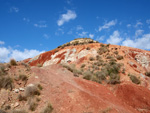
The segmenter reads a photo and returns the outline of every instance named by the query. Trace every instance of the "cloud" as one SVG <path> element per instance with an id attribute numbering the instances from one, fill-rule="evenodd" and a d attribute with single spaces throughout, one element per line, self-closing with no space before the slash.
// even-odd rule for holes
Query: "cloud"
<path id="1" fill-rule="evenodd" d="M 4 41 L 0 41 L 0 45 L 4 45 L 6 43 Z"/>
<path id="2" fill-rule="evenodd" d="M 26 23 L 30 22 L 30 19 L 29 18 L 23 18 L 23 21 L 28 22 Z"/>
<path id="3" fill-rule="evenodd" d="M 83 27 L 80 25 L 79 25 L 75 28 L 78 30 L 83 30 Z"/>
<path id="4" fill-rule="evenodd" d="M 47 34 L 43 34 L 43 37 L 47 39 L 49 39 L 50 36 Z"/>
<path id="5" fill-rule="evenodd" d="M 42 28 L 46 28 L 47 26 L 46 21 L 39 21 L 38 23 L 34 24 L 35 27 Z"/>
<path id="6" fill-rule="evenodd" d="M 89 37 L 93 39 L 94 38 L 94 34 L 89 34 Z"/>
<path id="7" fill-rule="evenodd" d="M 138 21 L 134 27 L 137 28 L 142 26 L 144 24 L 142 22 Z"/>
<path id="8" fill-rule="evenodd" d="M 150 24 L 150 19 L 149 19 L 145 21 L 147 22 L 145 23 Z"/>
<path id="9" fill-rule="evenodd" d="M 14 12 L 18 13 L 19 12 L 19 8 L 13 6 L 13 7 L 10 8 L 10 12 Z"/>
<path id="10" fill-rule="evenodd" d="M 120 42 L 124 39 L 120 37 L 120 35 L 119 31 L 115 30 L 117 31 L 114 31 L 112 35 L 111 34 L 109 40 L 108 38 L 106 42 L 112 44 L 117 44 L 122 43 Z"/>
<path id="11" fill-rule="evenodd" d="M 138 29 L 140 30 L 136 30 L 135 35 L 135 37 L 137 37 L 143 34 L 144 30 Z"/>
<path id="12" fill-rule="evenodd" d="M 79 38 L 80 37 L 88 37 L 88 32 L 82 31 L 84 32 L 78 33 Z"/>
<path id="13" fill-rule="evenodd" d="M 58 28 L 58 29 L 55 33 L 56 36 L 63 35 L 65 33 L 63 29 L 62 28 Z"/>
<path id="14" fill-rule="evenodd" d="M 3 47 L 0 47 L 0 53 L 1 51 L 0 58 L 0 62 L 9 62 L 10 59 L 13 58 L 17 60 L 18 61 L 23 60 L 29 58 L 31 58 L 35 56 L 40 54 L 41 53 L 45 51 L 32 50 L 24 49 L 24 51 L 22 51 L 15 49 Z"/>
<path id="15" fill-rule="evenodd" d="M 106 36 L 99 36 L 101 37 L 97 37 L 96 40 L 99 41 L 103 41 L 105 37 Z"/>
<path id="16" fill-rule="evenodd" d="M 60 17 L 60 18 L 57 22 L 58 27 L 59 26 L 62 26 L 65 22 L 69 22 L 70 20 L 74 20 L 77 16 L 77 15 L 74 11 L 68 10 L 66 14 L 62 14 Z"/>
<path id="17" fill-rule="evenodd" d="M 117 22 L 117 20 L 111 20 L 113 21 L 109 21 L 109 22 L 104 24 L 104 25 L 99 27 L 99 31 L 100 31 L 104 29 L 108 29 L 112 26 L 115 26 Z"/>
<path id="18" fill-rule="evenodd" d="M 127 24 L 128 29 L 130 26 L 131 28 L 131 24 Z"/>
<path id="19" fill-rule="evenodd" d="M 127 46 L 136 48 L 145 49 L 150 49 L 150 34 L 144 34 L 144 36 L 143 34 L 141 38 L 134 39 L 136 40 L 127 39 L 122 42 L 123 47 L 124 46 Z"/>

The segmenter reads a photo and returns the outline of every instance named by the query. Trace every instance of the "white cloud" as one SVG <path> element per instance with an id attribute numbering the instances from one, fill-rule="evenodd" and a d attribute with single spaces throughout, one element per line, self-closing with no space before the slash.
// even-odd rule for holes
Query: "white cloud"
<path id="1" fill-rule="evenodd" d="M 46 28 L 48 26 L 45 24 L 34 24 L 35 27 L 42 28 Z"/>
<path id="2" fill-rule="evenodd" d="M 18 61 L 29 58 L 31 58 L 45 51 L 31 50 L 24 49 L 24 51 L 22 51 L 15 49 L 3 47 L 0 47 L 0 53 L 1 51 L 0 58 L 0 62 L 9 62 L 10 59 L 13 58 L 17 60 Z"/>
<path id="3" fill-rule="evenodd" d="M 77 16 L 77 15 L 74 11 L 68 10 L 66 14 L 62 14 L 60 17 L 60 18 L 57 22 L 58 26 L 62 26 L 65 22 L 69 22 L 70 20 L 74 20 Z"/>
<path id="4" fill-rule="evenodd" d="M 83 30 L 83 27 L 79 25 L 75 28 L 78 30 Z"/>
<path id="5" fill-rule="evenodd" d="M 93 39 L 94 38 L 94 34 L 89 34 L 89 37 Z"/>
<path id="6" fill-rule="evenodd" d="M 99 36 L 101 37 L 97 37 L 96 40 L 99 41 L 103 41 L 105 37 L 106 36 Z"/>
<path id="7" fill-rule="evenodd" d="M 137 37 L 143 34 L 144 30 L 138 29 L 140 30 L 136 30 L 135 35 L 135 37 Z"/>
<path id="8" fill-rule="evenodd" d="M 4 41 L 0 41 L 0 45 L 4 45 L 6 43 Z"/>
<path id="9" fill-rule="evenodd" d="M 19 8 L 15 7 L 11 7 L 10 10 L 10 12 L 14 12 L 18 13 L 19 12 Z"/>
<path id="10" fill-rule="evenodd" d="M 50 36 L 47 34 L 43 34 L 43 37 L 47 39 L 49 39 Z"/>
<path id="11" fill-rule="evenodd" d="M 28 22 L 26 23 L 30 22 L 30 19 L 29 18 L 23 18 L 23 21 Z"/>
<path id="12" fill-rule="evenodd" d="M 143 24 L 142 22 L 138 21 L 135 26 L 135 28 L 141 27 Z"/>
<path id="13" fill-rule="evenodd" d="M 63 29 L 62 28 L 58 28 L 58 29 L 55 33 L 56 36 L 63 35 L 65 33 Z"/>
<path id="14" fill-rule="evenodd" d="M 104 29 L 108 29 L 112 26 L 115 26 L 117 22 L 117 20 L 111 20 L 113 21 L 109 21 L 109 22 L 104 24 L 104 25 L 99 27 L 99 31 L 100 31 Z"/>
<path id="15" fill-rule="evenodd" d="M 88 32 L 82 31 L 84 32 L 78 33 L 79 37 L 87 37 L 88 35 L 87 36 Z"/>
<path id="16" fill-rule="evenodd" d="M 146 34 L 144 35 L 140 38 L 134 39 L 136 40 L 127 39 L 122 42 L 122 45 L 136 48 L 145 49 L 150 49 L 150 34 Z"/>
<path id="17" fill-rule="evenodd" d="M 149 19 L 145 21 L 147 22 L 145 23 L 150 24 L 150 19 Z"/>
<path id="18" fill-rule="evenodd" d="M 46 21 L 39 21 L 38 23 L 34 24 L 35 27 L 42 28 L 46 28 L 47 26 Z"/>
<path id="19" fill-rule="evenodd" d="M 112 44 L 118 44 L 124 39 L 120 37 L 120 35 L 119 31 L 115 30 L 117 31 L 114 31 L 112 35 L 111 35 L 109 39 L 108 38 L 106 42 Z"/>
<path id="20" fill-rule="evenodd" d="M 131 28 L 131 24 L 127 24 L 128 29 L 130 26 Z"/>

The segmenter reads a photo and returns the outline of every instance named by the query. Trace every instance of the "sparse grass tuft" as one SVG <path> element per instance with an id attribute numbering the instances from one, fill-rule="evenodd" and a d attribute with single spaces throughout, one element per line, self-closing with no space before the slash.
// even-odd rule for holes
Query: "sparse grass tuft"
<path id="1" fill-rule="evenodd" d="M 19 76 L 19 80 L 25 81 L 29 80 L 28 79 L 27 75 L 23 74 L 20 74 Z"/>
<path id="2" fill-rule="evenodd" d="M 1 88 L 8 89 L 12 90 L 13 86 L 13 79 L 11 77 L 7 76 L 1 76 L 0 79 L 0 90 Z"/>
<path id="3" fill-rule="evenodd" d="M 82 63 L 81 68 L 84 68 L 85 66 L 85 64 L 83 64 Z"/>
<path id="4" fill-rule="evenodd" d="M 29 110 L 34 111 L 35 111 L 38 105 L 36 102 L 32 101 L 29 103 Z"/>
<path id="5" fill-rule="evenodd" d="M 47 105 L 41 113 L 52 113 L 53 109 L 52 105 L 49 103 Z"/>
<path id="6" fill-rule="evenodd" d="M 32 84 L 31 84 L 27 86 L 25 90 L 25 96 L 28 97 L 32 97 L 36 95 L 40 95 L 40 91 L 36 85 Z"/>
<path id="7" fill-rule="evenodd" d="M 11 65 L 13 66 L 17 65 L 17 63 L 15 59 L 11 59 L 10 62 Z"/>
<path id="8" fill-rule="evenodd" d="M 27 97 L 23 96 L 20 94 L 18 96 L 18 100 L 21 101 L 27 101 Z"/>
<path id="9" fill-rule="evenodd" d="M 23 109 L 17 109 L 19 110 L 14 110 L 10 113 L 29 113 L 25 110 Z M 1 112 L 0 111 L 0 113 L 1 113 Z"/>

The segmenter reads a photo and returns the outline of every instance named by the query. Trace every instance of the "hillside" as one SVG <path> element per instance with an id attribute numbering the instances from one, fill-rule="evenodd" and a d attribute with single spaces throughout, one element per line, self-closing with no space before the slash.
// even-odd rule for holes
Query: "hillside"
<path id="1" fill-rule="evenodd" d="M 129 47 L 114 45 L 98 43 L 98 42 L 88 38 L 79 38 L 60 46 L 54 50 L 48 51 L 37 56 L 33 58 L 26 59 L 26 60 L 14 63 L 15 61 L 8 63 L 0 64 L 0 104 L 1 108 L 0 113 L 58 113 L 141 113 L 150 113 L 150 51 L 143 50 Z"/>

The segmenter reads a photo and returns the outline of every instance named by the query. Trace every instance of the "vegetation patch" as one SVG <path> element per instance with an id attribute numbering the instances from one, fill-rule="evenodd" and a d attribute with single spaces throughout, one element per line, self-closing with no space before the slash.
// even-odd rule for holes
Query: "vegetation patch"
<path id="1" fill-rule="evenodd" d="M 15 59 L 11 59 L 10 62 L 11 65 L 13 66 L 17 65 L 17 63 Z"/>
<path id="2" fill-rule="evenodd" d="M 52 113 L 53 109 L 52 105 L 51 105 L 49 102 L 41 113 Z"/>
<path id="3" fill-rule="evenodd" d="M 138 84 L 140 84 L 140 78 L 139 80 L 136 76 L 129 74 L 128 75 L 133 83 Z"/>

